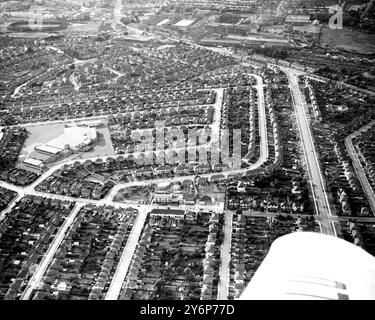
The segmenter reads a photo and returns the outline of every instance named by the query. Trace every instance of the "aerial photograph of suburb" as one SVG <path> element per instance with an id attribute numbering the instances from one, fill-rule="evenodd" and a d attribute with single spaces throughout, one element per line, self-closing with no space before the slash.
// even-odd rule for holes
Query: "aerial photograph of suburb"
<path id="1" fill-rule="evenodd" d="M 375 300 L 375 0 L 0 0 L 0 300 L 133 300 L 124 303 L 144 303 L 136 313 L 169 318 L 185 311 L 172 306 L 180 299 L 191 305 L 190 313 L 203 315 L 224 314 L 224 319 L 234 319 L 236 304 L 247 300 Z M 159 309 L 157 300 L 169 300 L 171 309 Z M 214 310 L 219 300 L 224 309 Z"/>

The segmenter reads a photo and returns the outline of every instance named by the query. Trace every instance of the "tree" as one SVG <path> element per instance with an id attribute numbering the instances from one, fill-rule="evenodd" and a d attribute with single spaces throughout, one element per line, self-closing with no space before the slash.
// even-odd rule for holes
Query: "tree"
<path id="1" fill-rule="evenodd" d="M 195 276 L 193 272 L 190 270 L 190 273 L 187 274 L 187 280 L 191 282 L 195 280 Z"/>
<path id="2" fill-rule="evenodd" d="M 194 291 L 197 287 L 197 285 L 193 282 L 192 281 L 189 285 L 189 289 L 190 291 Z"/>
<path id="3" fill-rule="evenodd" d="M 177 274 L 183 274 L 184 272 L 184 268 L 182 266 L 178 266 L 176 269 Z"/>
<path id="4" fill-rule="evenodd" d="M 174 269 L 173 271 L 172 267 L 168 266 L 164 269 L 163 276 L 166 279 L 168 279 L 174 276 Z"/>
<path id="5" fill-rule="evenodd" d="M 147 273 L 152 271 L 152 266 L 150 264 L 146 264 L 145 268 Z"/>
<path id="6" fill-rule="evenodd" d="M 191 272 L 191 271 L 190 267 L 186 267 L 184 270 L 184 273 L 187 274 L 190 272 Z"/>

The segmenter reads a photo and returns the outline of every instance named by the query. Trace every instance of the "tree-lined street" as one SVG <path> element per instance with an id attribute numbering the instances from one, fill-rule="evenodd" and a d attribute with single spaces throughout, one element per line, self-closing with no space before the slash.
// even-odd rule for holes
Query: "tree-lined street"
<path id="1" fill-rule="evenodd" d="M 291 91 L 293 104 L 295 109 L 300 136 L 310 180 L 311 189 L 313 194 L 314 204 L 317 215 L 319 215 L 322 229 L 322 233 L 330 235 L 335 235 L 330 222 L 332 215 L 329 201 L 328 200 L 327 194 L 316 150 L 314 144 L 312 136 L 310 124 L 306 115 L 306 109 L 301 96 L 301 92 L 299 88 L 297 78 L 294 72 L 291 69 L 283 68 L 281 69 L 287 74 Z"/>

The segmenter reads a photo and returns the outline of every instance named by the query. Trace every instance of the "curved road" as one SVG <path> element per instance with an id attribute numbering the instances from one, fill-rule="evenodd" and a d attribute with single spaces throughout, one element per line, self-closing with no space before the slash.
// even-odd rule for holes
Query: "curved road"
<path id="1" fill-rule="evenodd" d="M 163 178 L 159 179 L 121 183 L 117 184 L 105 198 L 101 200 L 92 200 L 58 195 L 35 191 L 35 187 L 49 176 L 56 170 L 67 164 L 72 164 L 77 161 L 82 163 L 88 160 L 106 159 L 111 158 L 106 156 L 87 159 L 73 160 L 65 162 L 64 161 L 46 171 L 34 182 L 30 186 L 24 187 L 18 187 L 0 180 L 0 186 L 18 192 L 17 197 L 0 216 L 1 221 L 5 217 L 22 197 L 26 195 L 42 196 L 53 199 L 65 200 L 76 202 L 76 206 L 57 233 L 43 260 L 39 265 L 33 276 L 29 282 L 27 288 L 21 299 L 29 299 L 33 290 L 37 287 L 53 257 L 64 237 L 66 231 L 70 226 L 82 206 L 86 204 L 103 205 L 109 205 L 126 208 L 130 206 L 129 204 L 117 203 L 112 200 L 120 189 L 135 185 L 148 185 L 151 183 L 170 181 L 181 181 L 187 179 L 194 179 L 196 175 L 176 177 L 167 179 Z M 118 266 L 106 297 L 107 300 L 117 299 L 119 294 L 128 269 L 148 212 L 151 210 L 152 206 L 148 205 L 137 205 L 140 211 L 132 230 L 131 234 L 122 255 Z M 247 168 L 235 170 L 222 173 L 226 177 L 230 174 L 246 174 L 248 171 L 256 169 L 263 165 L 268 160 L 268 143 L 266 117 L 264 101 L 264 86 L 261 76 L 254 75 L 258 81 L 257 87 L 259 100 L 259 133 L 261 138 L 260 155 L 258 161 Z M 220 129 L 220 122 L 217 115 L 219 110 L 221 115 L 221 109 L 223 89 L 216 89 L 218 94 L 215 111 L 215 120 L 213 126 L 216 130 Z M 227 286 L 226 281 L 223 281 L 220 292 L 225 295 Z M 210 178 L 219 173 L 208 173 L 200 176 Z M 228 266 L 221 269 L 221 273 L 227 274 Z M 212 206 L 212 210 L 218 210 L 218 206 Z M 120 155 L 116 156 L 111 156 L 114 158 L 125 155 Z"/>

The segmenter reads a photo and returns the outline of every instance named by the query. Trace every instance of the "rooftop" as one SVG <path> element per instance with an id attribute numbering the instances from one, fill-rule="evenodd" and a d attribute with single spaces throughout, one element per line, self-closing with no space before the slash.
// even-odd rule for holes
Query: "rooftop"
<path id="1" fill-rule="evenodd" d="M 154 209 L 151 211 L 151 215 L 184 215 L 185 211 L 183 210 L 165 209 Z"/>

